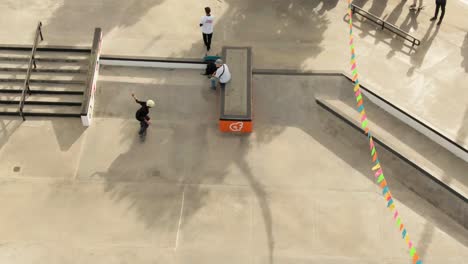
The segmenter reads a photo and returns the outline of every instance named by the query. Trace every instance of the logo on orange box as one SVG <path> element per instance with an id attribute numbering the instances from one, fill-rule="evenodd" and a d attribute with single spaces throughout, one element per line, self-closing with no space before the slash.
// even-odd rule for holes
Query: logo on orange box
<path id="1" fill-rule="evenodd" d="M 229 126 L 230 130 L 236 132 L 240 132 L 242 129 L 244 125 L 243 122 L 237 122 L 235 123 L 231 123 Z"/>
<path id="2" fill-rule="evenodd" d="M 231 120 L 233 121 L 224 120 L 220 120 L 219 127 L 221 132 L 236 132 L 247 133 L 252 132 L 252 121 L 237 121 Z"/>

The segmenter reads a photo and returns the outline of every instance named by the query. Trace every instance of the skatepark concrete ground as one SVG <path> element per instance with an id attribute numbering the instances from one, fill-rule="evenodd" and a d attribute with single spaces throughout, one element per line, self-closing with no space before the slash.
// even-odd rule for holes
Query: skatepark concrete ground
<path id="1" fill-rule="evenodd" d="M 350 86 L 337 77 L 253 75 L 255 132 L 247 137 L 222 134 L 217 129 L 218 109 L 217 95 L 208 88 L 208 81 L 196 71 L 115 67 L 103 66 L 99 77 L 94 124 L 86 130 L 77 119 L 13 118 L 0 118 L 0 263 L 48 263 L 52 264 L 75 263 L 252 263 L 315 263 L 334 264 L 411 263 L 408 250 L 372 176 L 366 138 L 315 104 L 316 95 L 334 96 Z M 346 1 L 213 0 L 207 1 L 145 0 L 132 1 L 87 0 L 9 1 L 0 2 L 0 44 L 31 44 L 37 20 L 44 22 L 44 44 L 90 46 L 94 26 L 104 29 L 103 54 L 190 58 L 199 58 L 205 55 L 197 23 L 204 6 L 211 6 L 216 17 L 213 53 L 219 52 L 224 44 L 253 46 L 254 68 L 348 71 L 348 29 L 345 19 Z M 407 7 L 412 1 L 386 0 L 355 0 L 356 4 L 421 38 L 422 45 L 412 50 L 386 31 L 381 32 L 373 25 L 355 18 L 356 44 L 361 81 L 378 94 L 427 123 L 462 145 L 468 146 L 468 99 L 465 87 L 468 80 L 468 6 L 465 0 L 449 1 L 445 21 L 439 28 L 428 21 L 434 9 L 434 1 L 424 1 L 426 6 L 420 13 L 411 13 Z M 420 256 L 426 264 L 464 263 L 468 255 L 468 231 L 412 191 L 400 179 L 421 173 L 382 148 L 378 148 L 387 179 L 398 209 Z M 138 124 L 134 117 L 137 106 L 130 97 L 132 91 L 142 98 L 154 98 L 157 104 L 151 113 L 153 122 L 143 143 L 137 135 Z"/>
<path id="2" fill-rule="evenodd" d="M 218 109 L 216 93 L 210 90 L 208 80 L 196 70 L 170 70 L 103 66 L 99 78 L 94 124 L 85 130 L 78 119 L 29 119 L 23 123 L 17 119 L 1 119 L 2 138 L 0 149 L 1 199 L 0 263 L 293 263 L 411 263 L 408 250 L 371 174 L 368 147 L 365 137 L 315 104 L 315 96 L 335 96 L 350 84 L 337 77 L 253 75 L 255 119 L 254 133 L 247 136 L 221 134 L 217 128 Z M 411 175 L 420 173 L 380 147 L 380 157 L 397 206 L 411 238 L 425 263 L 462 263 L 468 256 L 468 231 L 392 177 L 397 173 Z M 133 115 L 138 107 L 129 96 L 133 91 L 142 99 L 153 98 L 157 106 L 151 110 L 152 124 L 143 143 L 137 135 L 138 125 Z"/>
<path id="3" fill-rule="evenodd" d="M 94 27 L 102 27 L 104 32 L 103 53 L 108 54 L 187 58 L 201 58 L 204 54 L 198 23 L 205 6 L 211 6 L 216 20 L 213 47 L 213 53 L 219 53 L 223 45 L 242 45 L 253 46 L 254 68 L 285 68 L 307 70 L 349 70 L 348 28 L 345 19 L 347 1 L 327 0 L 294 1 L 290 0 L 215 0 L 193 1 L 165 0 L 138 0 L 117 2 L 109 0 L 51 0 L 38 2 L 31 0 L 18 1 L 6 0 L 0 3 L 2 14 L 0 21 L 0 44 L 31 44 L 36 24 L 39 19 L 44 23 L 45 44 L 62 45 L 90 45 Z M 412 34 L 421 40 L 421 46 L 412 49 L 388 32 L 379 30 L 375 24 L 355 18 L 355 40 L 360 78 L 369 88 L 461 145 L 468 149 L 468 101 L 467 90 L 463 88 L 468 81 L 468 19 L 468 4 L 466 0 L 448 1 L 444 23 L 439 28 L 428 20 L 433 16 L 435 1 L 423 1 L 425 7 L 419 13 L 411 12 L 408 7 L 413 1 L 389 0 L 355 0 L 355 4 Z"/>

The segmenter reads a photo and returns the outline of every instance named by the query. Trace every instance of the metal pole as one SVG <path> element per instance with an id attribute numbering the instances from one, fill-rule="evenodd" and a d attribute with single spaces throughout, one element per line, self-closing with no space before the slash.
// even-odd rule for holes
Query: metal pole
<path id="1" fill-rule="evenodd" d="M 42 27 L 42 23 L 40 21 L 39 26 L 39 34 L 42 42 L 44 40 L 41 27 Z"/>

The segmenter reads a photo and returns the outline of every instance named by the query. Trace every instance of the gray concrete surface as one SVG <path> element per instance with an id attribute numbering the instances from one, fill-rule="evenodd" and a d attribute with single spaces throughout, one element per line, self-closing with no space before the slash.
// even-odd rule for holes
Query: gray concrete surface
<path id="1" fill-rule="evenodd" d="M 366 112 L 369 113 L 368 120 L 368 125 L 372 132 L 373 137 L 381 142 L 387 147 L 394 151 L 416 166 L 428 173 L 427 177 L 420 174 L 408 175 L 402 171 L 394 175 L 406 186 L 447 214 L 451 216 L 464 227 L 468 229 L 468 180 L 465 175 L 468 170 L 468 164 L 440 146 L 425 137 L 410 127 L 402 123 L 377 106 L 367 101 L 366 104 Z M 352 95 L 342 100 L 338 98 L 327 100 L 319 100 L 322 105 L 331 110 L 331 114 L 336 114 L 348 121 L 358 128 L 361 128 L 360 116 L 356 108 L 354 99 Z M 353 91 L 349 89 L 349 94 Z"/>
<path id="2" fill-rule="evenodd" d="M 143 55 L 161 57 L 203 57 L 204 49 L 198 24 L 204 6 L 211 6 L 216 20 L 213 41 L 213 53 L 220 52 L 223 45 L 253 46 L 254 68 L 290 68 L 308 70 L 349 70 L 348 28 L 344 18 L 346 11 L 346 1 L 328 0 L 293 1 L 289 0 L 208 0 L 200 1 L 152 0 L 119 2 L 108 0 L 51 0 L 39 2 L 31 0 L 16 1 L 6 0 L 0 3 L 0 8 L 4 11 L 0 21 L 0 43 L 30 44 L 38 19 L 44 22 L 45 43 L 69 45 L 90 45 L 94 27 L 99 26 L 103 28 L 104 35 L 103 50 L 104 54 Z M 361 80 L 367 82 L 374 91 L 433 126 L 444 134 L 468 148 L 468 96 L 463 84 L 468 82 L 468 22 L 466 18 L 468 7 L 466 0 L 448 1 L 446 16 L 442 25 L 437 27 L 429 22 L 435 7 L 434 1 L 424 1 L 425 7 L 420 13 L 411 13 L 408 8 L 410 1 L 390 0 L 355 0 L 356 4 L 398 26 L 421 39 L 423 45 L 412 51 L 387 31 L 381 32 L 373 24 L 356 22 L 356 36 L 355 41 Z"/>
<path id="3" fill-rule="evenodd" d="M 250 136 L 221 135 L 217 128 L 218 111 L 216 95 L 208 88 L 208 81 L 196 71 L 103 67 L 98 84 L 95 125 L 83 131 L 79 119 L 29 120 L 21 124 L 16 120 L 2 119 L 0 134 L 0 176 L 0 263 L 44 263 L 57 264 L 80 263 L 234 263 L 324 263 L 328 264 L 387 263 L 410 263 L 407 247 L 396 227 L 370 171 L 367 141 L 352 129 L 316 106 L 314 98 L 317 93 L 335 95 L 344 83 L 340 77 L 319 78 L 315 77 L 253 76 L 256 128 Z M 384 150 L 378 149 L 396 204 L 424 263 L 458 264 L 468 257 L 468 231 L 400 183 L 393 174 L 404 172 L 409 175 L 418 173 Z M 137 135 L 138 125 L 133 116 L 138 106 L 131 99 L 130 92 L 135 92 L 141 98 L 153 98 L 157 106 L 150 111 L 153 122 L 143 144 Z M 19 172 L 13 172 L 16 166 L 21 167 Z"/>
<path id="4" fill-rule="evenodd" d="M 248 85 L 249 76 L 247 75 L 250 70 L 248 63 L 249 61 L 249 52 L 247 48 L 243 49 L 226 48 L 225 61 L 229 68 L 232 76 L 230 82 L 226 85 L 226 89 L 224 91 L 224 114 L 229 115 L 246 116 L 248 113 L 248 100 L 249 94 Z"/>

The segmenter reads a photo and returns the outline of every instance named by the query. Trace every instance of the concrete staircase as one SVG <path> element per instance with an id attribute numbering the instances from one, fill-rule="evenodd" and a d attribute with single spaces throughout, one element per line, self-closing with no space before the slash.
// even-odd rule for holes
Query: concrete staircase
<path id="1" fill-rule="evenodd" d="M 62 117 L 80 117 L 82 101 L 85 89 L 90 57 L 91 49 L 38 48 L 35 55 L 37 68 L 33 68 L 30 79 L 30 86 L 31 94 L 27 94 L 23 111 L 25 116 Z M 31 50 L 30 48 L 6 47 L 0 47 L 0 115 L 19 116 L 19 105 L 27 71 Z"/>

